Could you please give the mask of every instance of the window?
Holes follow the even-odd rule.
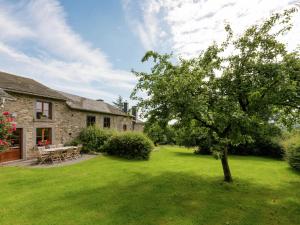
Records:
[[[104,117],[104,122],[103,127],[106,128],[110,128],[110,117]]]
[[[96,117],[94,116],[87,116],[87,126],[91,126],[95,125],[96,119]]]
[[[126,131],[127,129],[127,125],[125,123],[123,126],[123,131]]]
[[[37,128],[36,131],[36,144],[39,146],[43,146],[51,144],[51,128]]]
[[[36,118],[39,119],[52,119],[52,104],[49,102],[37,101],[36,104]]]

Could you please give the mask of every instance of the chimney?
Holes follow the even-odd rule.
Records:
[[[137,106],[132,106],[132,115],[134,118],[135,121],[137,118]]]
[[[128,111],[128,103],[125,101],[123,104],[123,112],[127,113]]]

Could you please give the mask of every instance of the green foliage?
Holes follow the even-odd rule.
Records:
[[[13,131],[17,130],[16,129],[16,125],[14,122],[13,124],[14,120],[11,116],[9,112],[6,111],[1,114],[0,115],[0,152],[5,150],[11,145],[10,140],[11,139],[13,135]]]
[[[82,142],[78,136],[77,138],[75,138],[69,142],[65,143],[64,146],[76,146],[82,144]]]
[[[284,149],[276,140],[272,139],[259,139],[257,140],[256,140],[252,143],[243,144],[238,146],[230,146],[229,151],[229,153],[236,155],[247,155],[264,156],[281,159],[283,159],[285,153]]]
[[[155,145],[160,144],[174,144],[175,142],[174,137],[175,139],[175,132],[173,127],[169,125],[164,126],[159,124],[159,122],[155,121],[156,122],[148,121],[147,121],[144,128],[144,131],[147,135],[154,143]]]
[[[199,146],[194,152],[195,154],[206,155],[211,155],[212,153],[212,152],[209,147],[205,147],[207,146],[203,147]]]
[[[144,160],[149,159],[150,155],[151,152],[154,147],[152,141],[146,136],[142,133],[134,132],[123,132],[125,133],[120,133],[112,136],[106,143],[104,148],[108,154],[118,156],[129,159],[142,159]]]
[[[115,132],[110,130],[105,130],[95,126],[89,126],[81,131],[79,137],[80,141],[83,145],[83,149],[81,150],[88,152],[90,151],[101,152],[103,151],[103,147],[105,143]]]
[[[165,142],[166,138],[167,139],[165,135],[164,130],[158,123],[159,122],[150,123],[152,122],[146,122],[145,124],[144,131],[148,136],[154,143],[156,146],[159,143]]]
[[[249,143],[241,144],[236,146],[230,145],[228,149],[229,153],[233,155],[249,155],[264,156],[282,159],[284,155],[284,151],[283,147],[278,140],[281,134],[281,130],[277,127],[270,124],[263,129],[253,129],[253,133],[251,134],[253,141]],[[205,155],[212,154],[211,147],[215,146],[216,141],[211,133],[209,133],[207,129],[199,127],[196,121],[192,121],[194,122],[189,126],[183,126],[175,125],[177,131],[176,136],[177,144],[182,145],[188,147],[197,147],[194,154],[201,154]]]
[[[153,51],[147,52],[142,61],[153,59],[154,63],[150,73],[133,71],[139,80],[131,97],[139,102],[139,106],[147,116],[166,121],[174,119],[189,125],[193,119],[198,122],[199,126],[209,130],[214,138],[215,143],[212,149],[219,152],[222,160],[224,171],[228,176],[228,181],[230,174],[229,167],[223,164],[227,164],[227,150],[230,145],[236,146],[253,142],[255,131],[267,129],[271,120],[275,123],[290,126],[299,121],[300,105],[300,81],[299,77],[300,65],[300,56],[297,50],[289,52],[284,44],[279,39],[291,29],[291,16],[297,9],[290,9],[281,14],[276,13],[261,24],[250,26],[241,36],[235,36],[229,25],[225,28],[228,34],[227,39],[220,45],[212,44],[197,57],[189,60],[181,59],[175,64],[171,55],[161,55]],[[147,97],[143,99],[139,97],[139,92],[146,93]]]
[[[293,131],[285,134],[282,140],[282,144],[284,147],[286,151],[286,156],[290,166],[296,170],[300,171],[300,132],[299,130],[295,130]]]
[[[192,147],[197,146],[201,140],[200,136],[202,135],[203,130],[197,126],[194,126],[194,124],[189,125],[191,126],[184,125],[186,126],[182,126],[178,124],[177,123],[174,127],[176,131],[176,135],[175,140],[176,140],[176,144],[181,146]]]
[[[300,171],[300,141],[299,143],[292,145],[291,145],[287,151],[287,158],[290,165],[290,166],[296,170]]]
[[[251,134],[253,141],[254,142],[241,144],[237,146],[230,146],[229,151],[229,153],[239,155],[249,155],[264,156],[281,159],[284,157],[284,149],[278,139],[280,138],[281,134],[281,129],[274,125],[270,124],[267,125],[269,126],[262,127],[258,127],[261,129],[252,129],[252,134]]]
[[[281,145],[287,150],[290,146],[295,144],[300,143],[300,129],[295,129],[293,130],[284,132],[283,136],[281,137],[279,141],[280,141]]]

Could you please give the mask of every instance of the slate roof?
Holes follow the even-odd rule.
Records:
[[[0,98],[4,98],[3,97],[8,100],[14,100],[14,97],[13,97],[7,93],[1,88],[0,89]]]
[[[60,91],[59,93],[67,98],[67,104],[70,108],[78,110],[104,113],[114,115],[120,115],[124,116],[133,117],[132,116],[107,103],[103,101],[99,101],[87,98],[82,97],[75,95],[63,92]]]
[[[0,71],[0,94],[7,94],[5,91],[24,94],[32,95],[34,96],[45,97],[53,99],[64,100],[70,108],[77,110],[92,112],[97,112],[109,114],[114,115],[118,115],[132,117],[132,116],[107,103],[103,101],[99,101],[78,96],[67,93],[54,90],[32,79],[14,75]]]
[[[56,91],[32,79],[19,76],[3,72],[0,71],[0,88],[1,88],[5,91],[10,91],[12,92],[25,94],[44,97],[50,98],[52,99],[65,100],[65,97],[60,94]]]

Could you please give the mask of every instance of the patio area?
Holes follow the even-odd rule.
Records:
[[[58,144],[60,145],[55,145],[41,146],[37,147],[37,162],[38,164],[57,163],[61,163],[65,161],[71,160],[75,160],[81,157],[81,150],[82,146],[65,146],[62,144]]]
[[[61,167],[69,165],[77,164],[77,163],[91,159],[96,157],[100,155],[101,154],[83,154],[78,158],[76,159],[63,161],[59,163],[49,163],[39,164],[37,163],[37,159],[25,160],[20,160],[8,162],[0,164],[0,167],[21,167],[40,168],[44,168]]]

